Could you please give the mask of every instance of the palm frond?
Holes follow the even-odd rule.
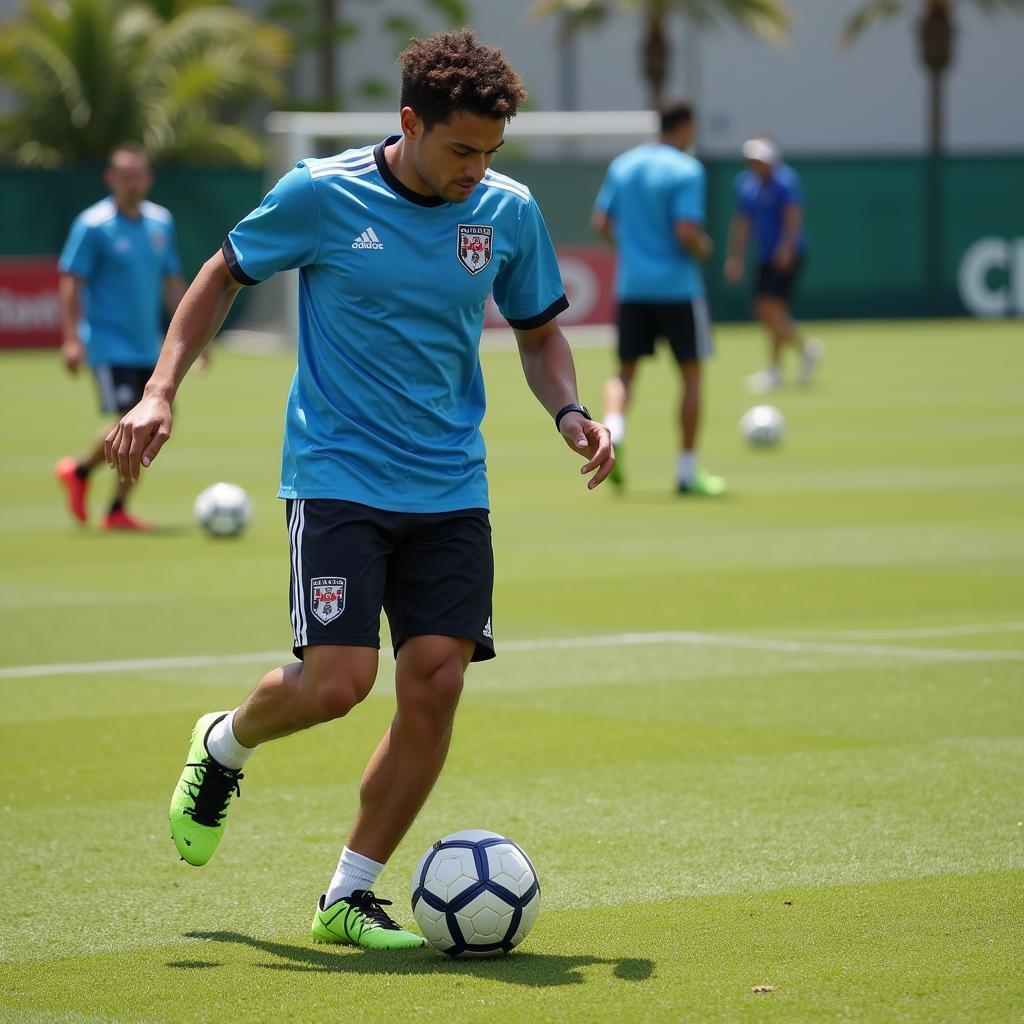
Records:
[[[612,12],[614,4],[608,0],[537,0],[530,9],[530,14],[535,17],[559,17],[558,37],[562,41],[583,29],[600,25],[608,19]]]
[[[1008,11],[1020,14],[1024,14],[1024,0],[972,0],[973,4],[985,13],[990,15]]]
[[[841,46],[850,47],[858,37],[869,28],[878,23],[898,15],[906,8],[906,0],[870,0],[848,18],[841,32]]]

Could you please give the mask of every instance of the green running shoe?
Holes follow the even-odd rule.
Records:
[[[243,777],[242,772],[224,767],[210,757],[205,745],[205,740],[213,726],[226,716],[227,712],[217,712],[202,716],[193,728],[186,765],[172,796],[169,813],[171,834],[181,858],[194,866],[204,866],[215,852],[224,828],[223,822],[231,796],[240,793],[239,782]]]
[[[370,890],[357,890],[349,897],[345,897],[325,908],[324,903],[325,896],[321,896],[311,927],[312,938],[315,942],[354,945],[369,949],[401,949],[422,947],[426,941],[423,937],[403,930],[382,908],[391,905],[391,901],[380,899]]]
[[[722,494],[728,489],[724,478],[699,470],[691,481],[678,483],[678,493],[683,494],[690,494],[708,496],[717,496]]]

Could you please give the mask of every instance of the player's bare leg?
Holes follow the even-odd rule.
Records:
[[[274,669],[267,673],[235,713],[231,728],[238,742],[248,748],[346,715],[368,695],[373,686],[378,669],[379,653],[375,648],[351,646],[314,645],[304,648],[302,663]]]
[[[259,744],[345,715],[369,693],[376,675],[378,656],[376,648],[333,646],[311,646],[304,649],[304,663],[275,668],[266,674],[242,705],[233,712],[216,712],[201,716],[193,729],[186,764],[173,793],[169,813],[172,837],[182,859],[197,867],[207,863],[217,848],[224,830],[224,821],[232,795],[238,793],[244,762]]]
[[[726,485],[723,479],[698,468],[696,450],[702,403],[702,368],[699,360],[691,360],[679,364],[682,387],[679,416],[681,446],[677,474],[677,487],[680,493],[714,495],[724,492]]]
[[[360,805],[347,847],[383,864],[391,856],[430,793],[443,766],[448,751],[454,717],[462,689],[464,673],[475,648],[473,640],[436,636],[421,636],[410,639],[399,649],[396,670],[397,713],[366,767],[360,787]]]
[[[616,447],[616,463],[609,477],[611,483],[621,489],[625,481],[623,469],[622,452],[626,429],[625,419],[630,403],[632,384],[636,371],[637,364],[635,360],[620,363],[620,369],[618,374],[607,379],[603,393],[603,404],[604,408],[603,421],[610,431],[612,444]]]
[[[475,647],[472,641],[438,636],[423,636],[410,639],[399,650],[396,668],[397,713],[365,769],[360,788],[360,808],[331,885],[318,903],[311,929],[313,940],[391,949],[415,948],[423,943],[422,937],[403,930],[383,908],[389,904],[373,894],[372,886],[432,790],[446,758],[465,671]]]

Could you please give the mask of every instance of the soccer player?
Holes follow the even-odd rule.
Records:
[[[378,669],[380,611],[388,615],[396,661],[397,712],[361,777],[359,808],[337,868],[313,914],[313,939],[376,948],[418,947],[424,940],[396,925],[373,890],[380,873],[425,801],[442,769],[467,666],[494,656],[491,603],[493,568],[483,439],[484,389],[478,352],[485,299],[490,291],[515,332],[525,376],[563,442],[583,459],[590,489],[603,482],[615,462],[608,433],[578,402],[572,354],[555,317],[568,306],[549,235],[527,187],[489,169],[508,123],[527,94],[504,54],[464,30],[412,41],[402,55],[400,133],[371,146],[299,163],[231,233],[196,277],[174,318],[143,400],[107,437],[107,457],[127,480],[154,460],[172,430],[171,402],[192,359],[216,331],[238,290],[291,267],[300,271],[298,360],[286,416],[280,495],[285,501],[292,565],[289,592],[295,663],[271,670],[237,709],[199,717],[170,810],[172,836],[183,859],[201,866],[214,854],[246,759],[265,742],[348,714],[371,691]]]
[[[679,413],[680,441],[675,487],[683,494],[716,495],[725,491],[725,480],[698,468],[696,449],[701,410],[702,362],[712,354],[711,331],[700,265],[712,253],[713,245],[705,230],[705,171],[700,162],[686,152],[695,128],[692,107],[677,101],[660,111],[660,139],[624,152],[611,163],[595,203],[591,226],[617,250],[618,344],[618,373],[604,385],[604,419],[618,448],[626,437],[626,416],[639,359],[654,354],[656,340],[666,338],[680,370],[682,391]],[[611,481],[620,488],[625,484],[620,453]]]
[[[782,161],[781,151],[775,139],[762,135],[747,140],[741,149],[749,167],[736,178],[736,212],[729,229],[728,256],[724,268],[726,279],[733,284],[743,277],[747,242],[752,231],[757,245],[758,268],[754,294],[754,314],[768,332],[770,340],[769,366],[747,378],[748,389],[755,393],[764,393],[779,388],[783,383],[782,364],[784,349],[790,346],[800,354],[799,384],[809,383],[824,352],[824,344],[815,338],[804,339],[790,312],[791,299],[806,253],[802,187],[797,173]]]
[[[171,212],[146,199],[154,181],[148,158],[139,146],[125,142],[111,152],[103,179],[112,194],[77,215],[59,259],[59,299],[63,337],[61,355],[68,370],[75,375],[86,361],[97,380],[102,413],[123,414],[139,401],[159,355],[165,315],[172,315],[185,291]],[[74,518],[84,524],[89,519],[86,503],[90,472],[104,460],[104,437],[109,425],[78,460],[68,455],[57,462],[54,472],[66,491],[68,506]],[[102,524],[104,529],[146,531],[149,527],[124,508],[133,481],[119,480]]]

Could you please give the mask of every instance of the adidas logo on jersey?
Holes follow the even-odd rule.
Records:
[[[384,246],[372,227],[368,227],[352,242],[352,249],[366,249],[383,250]]]

